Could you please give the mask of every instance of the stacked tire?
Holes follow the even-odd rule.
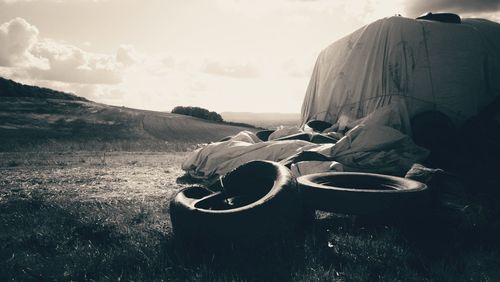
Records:
[[[295,179],[286,167],[275,162],[265,161],[252,161],[241,166],[220,178],[222,191],[214,192],[202,187],[190,187],[179,192],[170,203],[170,215],[175,236],[186,242],[208,244],[233,243],[242,244],[259,242],[273,238],[279,238],[294,231],[299,224],[301,207],[297,184]]]
[[[394,176],[366,173],[344,172],[329,172],[305,175],[295,179],[288,168],[279,163],[267,161],[250,161],[220,178],[221,191],[215,192],[203,187],[190,187],[180,191],[170,203],[170,214],[175,238],[198,250],[207,248],[211,250],[225,246],[268,246],[270,242],[285,241],[297,234],[307,216],[313,216],[315,210],[320,210],[338,213],[374,216],[397,216],[420,212],[429,199],[427,186],[417,181]]]

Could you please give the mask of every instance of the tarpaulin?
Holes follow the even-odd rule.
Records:
[[[410,120],[414,115],[427,110],[437,110],[447,115],[456,125],[460,125],[468,118],[477,114],[500,93],[500,24],[480,19],[464,19],[461,24],[446,23],[397,17],[391,17],[378,20],[333,43],[319,54],[306,93],[302,107],[301,126],[310,120],[316,119],[334,123],[342,130],[355,120],[365,117],[379,108],[392,104],[402,105],[404,120]],[[410,134],[408,126],[404,126],[401,131]]]
[[[371,125],[360,124],[349,131],[337,143],[318,144],[301,140],[271,141],[262,142],[257,140],[252,132],[245,131],[226,141],[212,143],[191,153],[182,165],[182,169],[186,171],[195,178],[207,179],[219,175],[223,175],[243,164],[253,160],[283,161],[289,159],[292,164],[296,159],[299,164],[299,158],[293,158],[307,152],[320,156],[324,164],[316,163],[307,165],[307,169],[302,163],[295,172],[300,172],[301,165],[306,173],[321,172],[328,170],[340,170],[340,166],[347,171],[358,171],[404,175],[412,165],[425,159],[428,155],[428,151],[414,144],[410,137],[393,128],[375,123]],[[251,137],[241,142],[242,136]]]

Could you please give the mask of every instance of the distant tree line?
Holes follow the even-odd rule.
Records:
[[[223,119],[220,114],[219,114],[214,111],[210,111],[206,109],[200,107],[196,107],[186,106],[188,107],[181,106],[177,106],[170,112],[178,114],[187,115],[212,121],[223,122]]]
[[[43,98],[62,99],[66,100],[70,100],[89,101],[82,97],[77,96],[71,93],[67,93],[46,88],[22,84],[9,79],[7,79],[0,77],[0,97],[22,97]]]

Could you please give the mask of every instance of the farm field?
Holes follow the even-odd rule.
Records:
[[[188,253],[174,241],[168,210],[170,199],[181,189],[193,184],[186,180],[180,166],[187,152],[115,152],[93,151],[59,152],[0,152],[0,281],[245,281],[249,280],[298,281],[498,281],[500,277],[500,250],[497,236],[498,218],[494,219],[490,202],[481,198],[456,198],[449,194],[445,216],[398,219],[393,220],[356,217],[317,212],[316,217],[310,226],[305,226],[303,235],[292,243],[264,248],[257,253],[240,253],[229,255],[230,259],[219,256],[203,256]]]

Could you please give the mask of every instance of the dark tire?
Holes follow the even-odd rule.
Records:
[[[381,215],[400,214],[413,211],[418,212],[428,199],[427,189],[427,185],[416,181],[399,177],[384,175],[367,173],[341,172],[328,172],[302,176],[297,179],[302,196],[306,206],[320,210],[341,213],[361,215]]]
[[[307,126],[308,126],[312,129],[317,132],[322,132],[328,128],[332,126],[332,124],[328,122],[319,120],[312,120],[308,122],[307,121]]]
[[[450,141],[453,141],[457,136],[457,129],[449,117],[442,113],[437,111],[427,111],[415,115],[411,120],[411,126],[413,139],[417,145],[424,147],[430,150],[439,150],[449,146]]]
[[[298,226],[301,209],[296,181],[287,168],[278,163],[266,161],[252,161],[241,166],[225,175],[221,180],[223,191],[215,193],[202,187],[195,187],[187,188],[179,192],[170,203],[170,215],[175,236],[190,243],[205,245],[213,243],[234,243],[257,242],[276,236],[282,237]]]
[[[317,144],[324,144],[335,143],[339,140],[320,134],[313,134],[311,138],[310,142]]]
[[[457,163],[458,152],[459,148],[457,140],[459,140],[456,127],[448,116],[438,111],[427,111],[415,115],[411,120],[411,124],[413,139],[416,144],[430,150],[431,153],[427,161],[428,165],[433,166],[449,168]]]
[[[261,130],[256,133],[256,135],[259,139],[263,141],[267,141],[269,140],[269,136],[275,131],[273,130]]]
[[[312,137],[312,134],[310,133],[297,133],[290,135],[281,137],[273,140],[274,141],[278,141],[295,140],[301,140],[310,142]]]
[[[224,137],[218,141],[216,142],[224,142],[229,140],[234,136],[227,136],[225,137]]]

